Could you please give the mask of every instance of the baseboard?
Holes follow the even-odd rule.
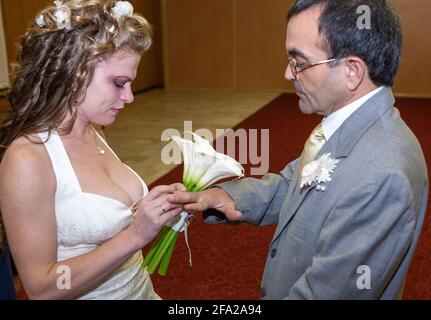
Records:
[[[164,88],[168,91],[193,92],[193,91],[200,92],[204,91],[213,92],[268,92],[281,93],[296,94],[295,90],[287,89],[283,88],[277,89],[272,89],[250,88],[239,88],[235,89],[231,88],[218,88],[196,87],[183,87],[169,86]],[[424,99],[431,99],[431,94],[418,94],[410,93],[394,92],[394,96],[398,98],[403,98]]]
[[[402,93],[394,93],[394,96],[398,98],[404,98],[421,99],[431,99],[431,95],[427,94],[420,94]]]

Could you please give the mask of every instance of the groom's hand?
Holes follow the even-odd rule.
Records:
[[[236,210],[234,201],[222,188],[213,188],[200,192],[177,192],[173,195],[171,195],[166,199],[173,204],[183,204],[186,211],[192,213],[202,212],[209,209],[215,209],[223,213],[229,221],[239,221],[242,217],[242,213]]]

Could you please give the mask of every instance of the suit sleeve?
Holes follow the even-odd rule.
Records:
[[[298,159],[288,164],[279,174],[267,174],[260,179],[248,178],[221,184],[216,186],[226,191],[233,199],[236,205],[236,209],[243,213],[243,222],[247,222],[256,225],[261,226],[278,223],[278,219],[281,208],[286,198],[287,192],[298,163]],[[212,211],[208,211],[204,214],[206,223],[218,223],[226,221],[221,216],[216,217],[216,213]]]
[[[373,181],[362,183],[343,195],[334,206],[327,218],[321,231],[318,242],[317,254],[313,257],[312,264],[293,286],[290,291],[287,299],[376,299],[381,295],[404,258],[412,240],[417,218],[410,184],[407,178],[400,172],[386,172],[384,177],[374,177]],[[367,273],[370,277],[367,283]]]

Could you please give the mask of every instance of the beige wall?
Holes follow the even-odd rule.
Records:
[[[5,39],[4,32],[3,16],[2,12],[1,3],[0,4],[0,90],[2,89],[9,88],[10,85],[9,80],[9,74],[7,56]]]
[[[184,87],[189,88],[213,88],[235,90],[241,89],[258,90],[275,90],[292,91],[292,84],[282,78],[287,61],[284,45],[285,39],[286,16],[289,8],[294,0],[162,0],[162,8],[165,51],[164,55],[165,83],[168,88]],[[411,96],[431,96],[430,76],[431,72],[431,44],[429,33],[431,29],[431,0],[390,0],[400,15],[404,31],[405,44],[402,64],[394,88],[396,93]]]
[[[135,91],[140,91],[153,86],[162,85],[163,81],[162,54],[160,0],[129,0],[134,4],[136,12],[142,13],[154,27],[155,35],[155,43],[148,53],[143,56],[136,80],[133,86]],[[32,22],[38,11],[47,5],[54,2],[51,0],[1,0],[3,11],[3,15],[8,59],[10,63],[15,62],[17,54],[17,48],[15,43],[18,39]]]
[[[234,43],[234,3],[230,0],[162,0],[163,10],[165,58],[165,86],[170,87],[199,87],[222,88],[231,88],[235,86]]]
[[[133,84],[133,88],[135,92],[141,91],[156,86],[162,86],[164,82],[163,75],[162,46],[161,10],[160,0],[131,0],[135,8],[135,11],[142,14],[149,22],[153,27],[154,35],[153,44],[149,51],[143,55],[140,66],[138,70],[138,74]]]
[[[236,28],[237,48],[236,52],[237,68],[236,89],[268,89],[288,91],[293,90],[293,85],[284,79],[284,73],[287,63],[287,58],[285,46],[286,36],[286,19],[287,13],[294,1],[292,0],[273,0],[269,1],[259,0],[235,0],[236,4],[237,21]]]
[[[401,95],[412,96],[424,96],[431,97],[431,0],[391,0],[399,15],[402,24],[404,35],[404,51],[400,71],[395,82],[394,90]]]
[[[256,90],[293,91],[292,84],[284,79],[284,71],[287,61],[284,45],[285,37],[285,21],[287,12],[294,0],[132,0],[137,11],[142,13],[153,24],[155,32],[155,40],[153,48],[144,56],[133,89],[138,91],[164,83],[169,88],[210,88],[234,90]],[[431,44],[429,33],[431,29],[431,0],[390,0],[399,13],[404,31],[405,44],[402,64],[394,88],[397,93],[410,96],[431,96],[430,76],[431,72]],[[39,9],[53,1],[49,0],[2,0],[7,53],[9,62],[14,62],[17,52],[14,42],[32,20]]]

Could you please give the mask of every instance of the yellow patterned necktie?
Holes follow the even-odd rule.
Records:
[[[326,139],[323,131],[322,124],[319,124],[313,131],[309,137],[305,144],[304,150],[301,157],[300,167],[302,172],[303,168],[309,163],[315,160],[315,157],[326,142]]]

